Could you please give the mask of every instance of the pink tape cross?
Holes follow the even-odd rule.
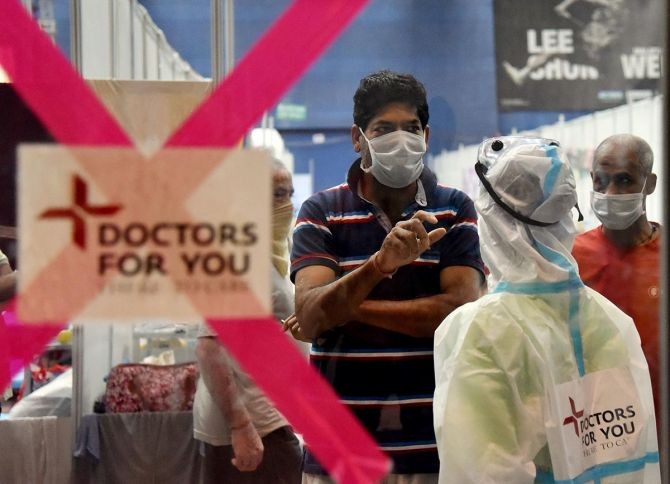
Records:
[[[363,483],[376,481],[388,471],[390,463],[348,409],[341,405],[332,389],[304,359],[273,318],[256,320],[224,320],[208,321],[234,356],[308,442],[312,451],[337,482]],[[296,0],[263,36],[212,94],[169,139],[167,146],[196,146],[229,147],[237,143],[264,111],[270,108],[335,39],[364,6],[368,0]],[[131,140],[62,55],[39,29],[17,0],[0,0],[0,63],[8,73],[16,90],[54,136],[63,144],[131,146]],[[14,325],[10,327],[0,320],[0,388],[4,388],[10,375],[11,361],[19,360],[24,364],[58,332],[59,326]],[[13,341],[11,352],[8,348],[7,341]],[[11,318],[13,314],[11,308],[6,315]]]

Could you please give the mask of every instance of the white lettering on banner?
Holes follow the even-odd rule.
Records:
[[[623,54],[620,58],[623,73],[626,79],[659,79],[662,74],[662,51],[660,47],[634,47],[631,54]]]
[[[595,80],[599,78],[599,72],[597,68],[593,66],[576,64],[572,64],[564,59],[556,58],[549,61],[542,66],[532,71],[529,78],[537,81],[542,80]]]
[[[559,479],[573,479],[587,469],[596,465],[634,456],[636,451],[638,441],[648,422],[647,414],[641,405],[633,379],[628,369],[617,368],[588,374],[582,378],[557,386],[551,394],[550,412],[552,416],[546,425],[549,445],[555,477]]]
[[[527,31],[527,48],[529,54],[569,54],[574,52],[573,35],[573,31],[569,29],[541,29],[538,40],[538,33],[534,28]]]

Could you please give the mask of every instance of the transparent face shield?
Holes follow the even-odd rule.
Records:
[[[551,225],[556,222],[545,222],[533,219],[518,212],[503,201],[493,188],[486,177],[488,170],[492,168],[501,156],[516,147],[524,145],[535,145],[560,147],[560,143],[556,140],[548,138],[536,137],[512,136],[501,136],[503,137],[488,138],[481,143],[478,150],[477,161],[475,165],[475,171],[483,186],[495,202],[508,213],[513,217],[529,225],[544,227]],[[577,210],[579,215],[577,220],[582,221],[584,217],[579,209],[578,203],[574,205]]]

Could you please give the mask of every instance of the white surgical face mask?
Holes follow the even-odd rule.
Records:
[[[614,230],[622,230],[631,226],[644,212],[644,205],[643,207],[644,196],[643,192],[646,185],[646,180],[640,193],[624,194],[615,194],[609,195],[591,190],[591,206],[596,216],[606,228]]]
[[[426,145],[424,136],[401,130],[394,131],[372,139],[366,138],[361,128],[358,128],[367,142],[372,162],[369,168],[364,168],[361,160],[361,169],[366,172],[370,172],[381,184],[394,188],[401,188],[409,185],[418,179],[422,172],[424,164],[422,158],[426,151]]]

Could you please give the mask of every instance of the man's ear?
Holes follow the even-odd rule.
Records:
[[[356,153],[359,153],[361,150],[361,143],[360,139],[361,137],[361,133],[359,129],[359,125],[353,124],[351,128],[351,136],[353,148]]]
[[[430,134],[430,126],[428,125],[426,125],[425,129],[424,127],[424,132],[426,147],[428,147],[428,145]]]
[[[657,175],[653,173],[650,173],[647,177],[645,185],[644,194],[645,195],[651,195],[655,190],[657,182]]]

